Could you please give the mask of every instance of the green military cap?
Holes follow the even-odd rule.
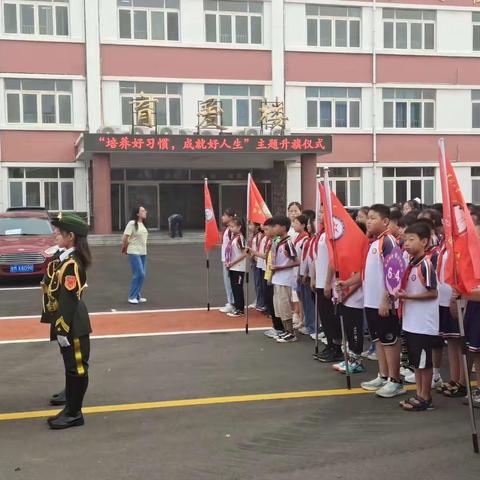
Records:
[[[89,231],[89,226],[82,218],[75,214],[66,212],[59,212],[57,216],[51,221],[52,225],[62,230],[73,233],[77,235],[83,236],[87,236]]]

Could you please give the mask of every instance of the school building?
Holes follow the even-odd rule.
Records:
[[[315,170],[327,164],[337,195],[351,208],[378,202],[392,203],[418,197],[427,204],[441,200],[437,161],[437,139],[443,137],[468,201],[480,203],[480,4],[472,0],[405,0],[401,1],[343,0],[0,0],[0,211],[12,205],[44,206],[52,211],[75,211],[85,214],[99,234],[123,229],[132,207],[141,201],[148,208],[150,227],[163,229],[171,213],[184,213],[187,228],[203,228],[202,180],[208,177],[217,211],[229,206],[244,209],[247,174],[250,170],[273,211],[283,211],[289,201],[304,199],[311,208]],[[284,136],[266,138],[259,129],[259,110],[263,99],[284,101],[288,121]],[[225,142],[206,130],[196,134],[199,102],[212,97],[222,101]],[[158,131],[132,126],[132,100],[142,92],[155,97]],[[233,150],[235,140],[244,147]]]

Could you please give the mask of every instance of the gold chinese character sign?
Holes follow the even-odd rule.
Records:
[[[141,126],[156,127],[157,124],[156,119],[156,104],[158,101],[158,99],[150,95],[143,94],[145,93],[144,92],[139,92],[141,93],[130,102],[132,106],[133,116],[133,124]]]
[[[284,132],[288,118],[285,114],[284,103],[277,99],[273,102],[269,102],[265,99],[262,103],[260,110],[260,120],[261,130],[262,134],[265,130],[270,130],[270,133],[273,133],[274,129],[280,129],[280,134],[284,135]]]
[[[221,131],[226,128],[222,125],[222,117],[223,111],[221,101],[215,98],[209,98],[199,102],[197,117],[197,132],[199,133],[201,128],[210,128],[217,129]]]

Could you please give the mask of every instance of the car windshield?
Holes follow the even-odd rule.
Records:
[[[9,236],[32,235],[51,235],[53,231],[49,221],[41,218],[25,218],[0,218],[0,236]]]

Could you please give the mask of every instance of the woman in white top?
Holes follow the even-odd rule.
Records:
[[[288,232],[289,237],[292,242],[294,241],[297,235],[297,233],[294,228],[293,225],[293,220],[302,213],[302,205],[298,202],[292,202],[288,205],[287,210],[287,216],[289,217],[292,224]]]
[[[131,219],[127,225],[124,232],[122,244],[122,253],[127,254],[129,259],[132,271],[132,279],[128,298],[128,302],[132,304],[145,303],[147,300],[141,296],[141,289],[143,285],[145,277],[146,267],[147,245],[148,233],[145,223],[147,216],[147,210],[142,206],[133,209]]]

